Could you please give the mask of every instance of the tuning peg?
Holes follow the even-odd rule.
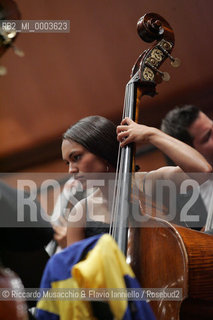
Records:
[[[162,79],[167,82],[168,81],[169,81],[171,77],[170,77],[169,73],[165,72],[162,72]]]
[[[174,67],[179,67],[181,64],[181,60],[179,58],[175,58],[169,54],[169,52],[162,46],[161,45],[159,49],[167,56],[168,56],[171,61],[171,65]]]
[[[179,67],[181,64],[181,60],[180,59],[176,57],[177,58],[173,58],[172,56],[168,57],[172,60],[171,63],[172,66],[175,67]]]
[[[164,81],[168,81],[170,80],[170,76],[169,73],[165,72],[163,72],[158,69],[148,61],[146,64],[149,68],[158,73],[161,75],[161,79]]]
[[[163,81],[167,81],[166,82],[170,80],[171,77],[170,77],[169,73],[165,72],[161,72],[161,71],[157,69],[156,71],[161,75]]]
[[[0,76],[3,76],[7,74],[7,70],[6,67],[2,66],[0,66]]]
[[[181,60],[179,58],[175,58],[172,56],[164,49],[165,50],[164,53],[168,56],[171,61],[171,65],[174,67],[179,67],[181,64]]]

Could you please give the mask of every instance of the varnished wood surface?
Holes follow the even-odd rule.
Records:
[[[213,305],[213,236],[203,233],[180,227],[176,228],[184,242],[187,253],[188,259],[189,276],[188,281],[189,290],[188,291],[188,297],[195,299],[208,300],[212,301]]]
[[[200,315],[204,313],[205,319],[212,320],[213,309],[213,237],[203,233],[180,227],[175,227],[168,223],[161,220],[150,219],[149,221],[143,224],[143,228],[137,228],[130,232],[130,242],[128,254],[133,268],[143,288],[182,288],[182,299],[179,301],[169,301],[165,299],[150,302],[158,320],[201,319]],[[197,309],[196,316],[194,311]]]
[[[176,233],[172,231],[161,222],[155,222],[154,220],[144,224],[146,225],[141,229],[136,227],[130,234],[130,243],[135,245],[129,247],[130,249],[129,253],[131,257],[131,263],[134,271],[141,284],[142,288],[146,288],[151,290],[157,288],[181,288],[183,297],[187,297],[187,281],[188,273],[187,256],[186,251],[181,239],[176,240]],[[150,302],[157,319],[162,320],[179,319],[179,312],[181,301],[168,301],[167,299],[163,300],[153,301]]]

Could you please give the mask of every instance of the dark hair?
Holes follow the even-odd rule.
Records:
[[[90,152],[106,160],[116,169],[118,150],[119,144],[117,140],[116,127],[113,122],[103,117],[99,116],[90,116],[82,119],[77,122],[68,129],[63,135],[63,139],[68,140],[72,140],[80,144]]]
[[[193,146],[193,137],[189,134],[188,130],[190,126],[198,117],[200,110],[199,108],[193,105],[185,105],[183,106],[178,106],[166,114],[165,118],[162,121],[161,126],[161,130],[171,136],[186,143],[187,144]]]

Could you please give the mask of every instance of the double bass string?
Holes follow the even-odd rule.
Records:
[[[111,237],[115,238],[116,229],[118,217],[118,204],[119,204],[118,200],[120,196],[121,184],[121,174],[123,165],[123,161],[122,152],[120,145],[119,146],[118,153],[118,157],[116,171],[114,189],[113,196],[113,200],[111,214],[110,228],[109,233],[113,236]],[[124,106],[123,110],[122,119],[124,118],[126,102],[127,98],[127,94],[125,92]],[[127,87],[126,90],[127,92]]]
[[[126,215],[126,211],[122,210],[124,205],[123,202],[124,198],[126,200],[128,196],[125,192],[127,191],[126,186],[124,186],[124,175],[130,173],[126,162],[127,150],[128,146],[122,149],[121,150],[119,146],[119,152],[117,168],[116,172],[116,176],[114,192],[114,197],[113,201],[111,219],[110,228],[110,232],[117,242],[124,253],[126,244],[126,241],[123,239],[126,238],[125,232],[127,226]],[[130,106],[131,104],[133,91],[132,90],[132,86],[127,84],[125,92],[125,98],[124,105],[123,114],[122,118],[130,116]],[[128,192],[129,195],[129,189]]]

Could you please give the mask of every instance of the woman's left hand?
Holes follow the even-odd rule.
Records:
[[[129,118],[125,118],[117,128],[117,140],[120,142],[120,146],[123,147],[128,144],[133,142],[138,143],[145,143],[149,142],[149,138],[152,133],[153,128],[143,125],[138,124]]]

